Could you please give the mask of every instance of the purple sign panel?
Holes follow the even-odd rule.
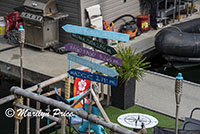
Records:
[[[65,48],[69,51],[70,51],[86,56],[94,58],[100,60],[113,64],[120,66],[122,66],[122,59],[112,56],[99,52],[90,50],[90,49],[82,47],[82,46],[75,45],[70,43],[69,42],[66,46],[65,44]]]

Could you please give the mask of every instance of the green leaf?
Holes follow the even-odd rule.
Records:
[[[126,82],[133,77],[137,80],[141,80],[144,76],[144,74],[146,71],[145,69],[151,66],[150,63],[151,62],[146,62],[146,56],[144,59],[142,53],[136,53],[136,49],[132,50],[132,48],[130,47],[126,47],[118,46],[116,51],[117,51],[116,57],[121,58],[123,60],[122,65],[121,67],[116,65],[108,64],[109,67],[114,67],[119,74],[118,78],[119,77],[121,77],[123,82]]]

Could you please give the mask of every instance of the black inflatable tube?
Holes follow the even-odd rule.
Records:
[[[190,21],[189,21],[174,25],[163,29],[156,34],[155,39],[155,46],[158,51],[163,54],[168,55],[184,57],[200,57],[200,19],[195,19]]]

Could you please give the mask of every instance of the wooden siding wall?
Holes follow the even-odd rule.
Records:
[[[82,24],[83,26],[87,25],[87,18],[85,9],[88,7],[98,4],[100,4],[101,8],[102,16],[103,14],[103,19],[108,21],[111,22],[120,16],[126,14],[130,14],[136,17],[136,16],[140,14],[140,4],[139,0],[81,0],[82,18]],[[118,21],[117,20],[116,25],[118,29],[121,24],[124,24],[124,21],[122,20]],[[125,21],[127,21],[131,20],[130,17],[124,17]]]
[[[57,0],[57,5],[58,11],[69,14],[69,17],[64,20],[60,21],[59,26],[60,38],[60,42],[65,44],[69,42],[75,43],[78,44],[82,44],[77,41],[71,38],[71,35],[67,33],[63,30],[61,28],[62,25],[68,24],[81,25],[81,21],[80,6],[80,0]],[[0,0],[0,16],[4,16],[9,13],[14,12],[14,10],[13,8],[23,5],[24,1],[25,0]]]
[[[86,19],[86,15],[85,8],[92,6],[96,4],[100,4],[101,5],[101,9],[104,20],[108,20],[110,22],[117,18],[118,17],[125,14],[130,14],[134,16],[136,16],[140,14],[140,7],[139,0],[57,0],[57,7],[59,11],[69,14],[69,17],[63,21],[60,21],[60,30],[59,28],[60,36],[60,42],[65,44],[66,43],[70,42],[72,43],[81,44],[81,43],[71,38],[70,34],[66,33],[65,31],[61,29],[61,26],[65,24],[69,24],[80,25],[85,26]],[[14,11],[13,8],[17,7],[23,4],[24,0],[0,0],[0,16],[4,15],[5,16],[6,14]],[[125,22],[121,20],[116,23],[117,29],[122,24]],[[126,16],[125,21],[131,20],[130,19],[130,18]]]
[[[58,11],[62,11],[61,12],[69,14],[69,17],[64,20],[60,21],[60,31],[59,29],[60,35],[60,42],[65,44],[71,42],[69,43],[81,44],[80,42],[75,40],[76,39],[72,39],[71,35],[63,30],[61,27],[62,26],[66,24],[82,25],[81,24],[81,15],[80,11],[81,13],[80,4],[80,0],[57,0],[57,5]]]
[[[9,13],[14,12],[14,8],[22,5],[24,1],[25,0],[0,0],[0,16],[4,16]]]

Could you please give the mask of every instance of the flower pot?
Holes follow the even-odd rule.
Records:
[[[113,106],[124,110],[134,105],[135,105],[135,96],[136,82],[135,78],[131,78],[126,84],[126,82],[122,83],[121,81],[122,81],[119,77],[118,82],[118,86],[116,87],[112,86],[111,89],[111,105]]]

